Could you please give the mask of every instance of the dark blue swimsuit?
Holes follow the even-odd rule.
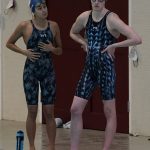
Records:
[[[55,74],[53,65],[52,60],[51,53],[45,52],[38,48],[38,44],[39,42],[48,43],[48,41],[52,42],[53,44],[53,37],[49,23],[46,30],[39,30],[36,28],[35,27],[32,21],[31,21],[33,28],[32,34],[27,44],[27,49],[31,49],[35,52],[37,52],[41,53],[39,59],[33,62],[31,61],[27,58],[24,68],[23,80],[24,82],[24,89],[26,97],[27,104],[30,105],[37,105],[38,103],[38,98],[39,84],[41,88],[41,100],[43,105],[52,104],[53,104],[55,99],[56,91]]]
[[[106,20],[107,16],[110,12],[109,10],[105,15],[99,22],[95,22],[92,18],[92,12],[90,13],[88,21],[86,27],[86,32],[85,30],[86,37],[88,41],[88,48],[89,50],[87,54],[85,65],[83,72],[79,81],[75,95],[77,96],[88,100],[91,96],[92,92],[97,85],[101,88],[102,99],[105,100],[110,100],[114,98],[115,96],[115,77],[116,79],[114,64],[113,60],[107,52],[103,53],[100,52],[105,49],[107,46],[112,44],[116,42],[116,38],[113,37],[108,30],[106,24]]]

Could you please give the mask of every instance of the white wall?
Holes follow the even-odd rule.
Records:
[[[14,9],[9,10],[7,15],[6,16],[3,12],[4,19],[4,26],[2,34],[2,45],[3,57],[2,55],[3,61],[3,91],[2,96],[3,101],[2,105],[3,109],[3,119],[13,120],[20,121],[26,121],[27,109],[23,87],[23,71],[25,59],[25,56],[22,55],[11,51],[6,48],[6,42],[19,23],[24,20],[28,20],[32,17],[28,7],[28,0],[16,0],[16,8]],[[25,48],[25,45],[22,39],[17,42],[17,43],[19,47]],[[2,5],[3,11],[7,4],[9,0],[4,0],[6,1],[2,1]],[[41,115],[38,115],[37,120],[39,123],[41,120]],[[40,113],[38,114],[41,114],[41,108],[38,109],[40,109]]]
[[[129,9],[130,21],[130,25],[142,36],[143,42],[141,46],[138,46],[139,60],[139,64],[138,68],[134,68],[131,62],[130,63],[130,75],[129,73],[130,79],[130,101],[131,105],[130,118],[130,133],[142,135],[146,135],[150,136],[150,9],[149,11],[150,4],[150,0],[142,0],[144,1],[138,0],[129,0],[130,4],[129,5],[130,11]]]

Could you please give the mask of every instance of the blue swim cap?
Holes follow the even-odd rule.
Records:
[[[41,3],[45,3],[45,0],[30,0],[29,5],[30,8],[33,13],[35,12],[35,8],[38,3],[41,4]]]

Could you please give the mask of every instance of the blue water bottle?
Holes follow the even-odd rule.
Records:
[[[23,150],[24,136],[24,132],[22,130],[18,130],[20,131],[17,131],[16,136],[16,141],[17,139],[16,144],[16,150]]]

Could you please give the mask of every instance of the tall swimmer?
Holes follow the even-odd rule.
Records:
[[[48,150],[55,150],[55,143],[56,127],[54,117],[54,104],[56,91],[55,74],[52,59],[52,53],[56,55],[62,55],[62,46],[59,27],[57,23],[53,21],[47,20],[48,11],[45,0],[30,0],[30,7],[33,14],[33,18],[28,21],[24,21],[19,24],[14,32],[10,37],[6,45],[10,49],[15,52],[19,53],[27,57],[24,68],[23,78],[24,86],[24,90],[26,98],[28,113],[26,123],[26,127],[27,135],[29,140],[30,150],[35,150],[34,139],[35,141],[36,125],[36,119],[38,107],[38,99],[39,83],[41,90],[41,100],[43,107],[44,114],[46,119],[46,125],[49,141]],[[26,49],[22,49],[15,44],[17,40],[22,37],[23,37],[25,43],[27,48]]]
[[[85,107],[90,97],[95,86],[99,86],[101,90],[103,102],[104,112],[107,122],[105,132],[105,137],[103,146],[102,150],[109,150],[116,131],[116,118],[115,95],[115,80],[116,80],[114,64],[114,53],[116,48],[122,47],[126,47],[134,45],[141,44],[141,39],[137,33],[133,31],[133,29],[127,25],[119,18],[117,14],[111,12],[107,9],[105,7],[106,0],[91,0],[92,10],[86,11],[80,14],[77,18],[71,29],[70,34],[71,38],[80,44],[81,44],[84,49],[87,53],[87,55],[84,69],[78,84],[76,91],[71,108],[71,150],[79,150],[79,145],[80,135],[83,127],[82,114]],[[117,38],[122,34],[128,38],[122,42],[117,42]],[[81,36],[80,31],[85,28],[85,34],[86,40]]]

